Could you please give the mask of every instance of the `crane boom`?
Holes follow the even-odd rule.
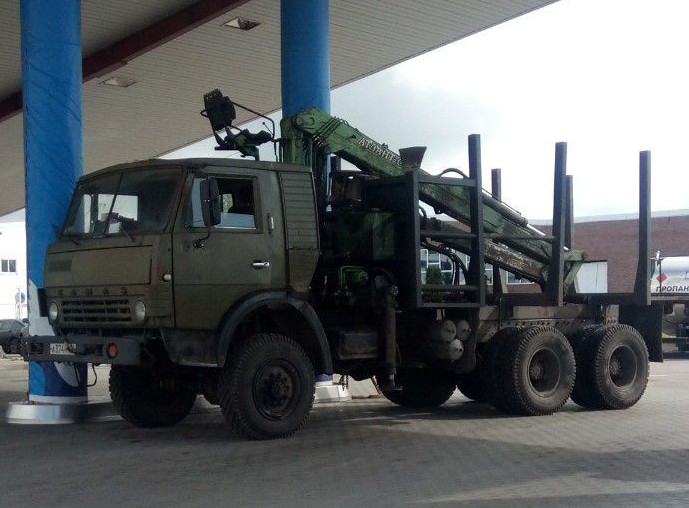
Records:
[[[334,154],[349,162],[365,173],[379,177],[402,176],[405,172],[400,155],[362,133],[343,120],[332,116],[316,108],[312,108],[282,120],[282,161],[313,166],[318,155]],[[551,245],[542,238],[543,234],[529,225],[526,219],[500,201],[483,192],[484,232],[494,236],[485,242],[485,256],[487,261],[535,282],[544,283],[546,279],[552,251]],[[470,224],[470,196],[468,188],[425,183],[420,185],[419,193],[422,199],[439,213],[443,213],[463,224]],[[570,273],[566,280],[571,280],[582,259],[582,253],[577,251],[566,251],[565,256]],[[461,239],[447,239],[444,244],[463,252],[469,251],[469,242]],[[424,170],[418,169],[421,174],[428,175]]]

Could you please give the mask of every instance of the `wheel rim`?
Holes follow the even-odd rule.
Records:
[[[295,394],[299,393],[300,384],[297,371],[293,365],[283,359],[275,359],[263,364],[254,377],[253,390],[254,403],[259,413],[266,418],[272,420],[279,420],[284,418],[292,412],[298,401]]]
[[[621,345],[613,350],[608,363],[608,369],[610,378],[614,385],[620,388],[626,388],[633,384],[637,376],[638,368],[638,364],[636,356],[633,350],[628,345]]]
[[[547,397],[553,394],[559,385],[561,374],[560,375],[561,368],[560,361],[557,355],[551,349],[539,349],[531,357],[528,363],[528,377],[529,383],[533,390],[541,397]]]

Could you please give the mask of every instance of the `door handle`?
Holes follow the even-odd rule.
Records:
[[[269,268],[271,264],[267,261],[262,261],[259,260],[252,262],[252,267],[255,269],[260,269]]]

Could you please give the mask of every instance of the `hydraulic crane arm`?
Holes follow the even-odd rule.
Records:
[[[283,119],[281,123],[282,134],[281,155],[284,162],[303,164],[312,166],[319,155],[334,154],[351,163],[363,172],[380,177],[404,175],[401,157],[385,145],[381,145],[340,119],[333,117],[317,108],[313,108]],[[543,283],[547,275],[551,254],[551,245],[538,237],[543,235],[530,226],[522,216],[485,192],[483,198],[484,232],[500,237],[493,240],[486,240],[485,255],[487,261],[533,281]],[[419,195],[439,213],[444,213],[464,224],[470,224],[470,197],[468,188],[431,184],[421,184]],[[570,251],[565,254],[568,266],[578,267],[582,257],[580,252]],[[467,253],[469,242],[458,240],[446,240],[445,244]],[[429,174],[420,169],[421,174]]]

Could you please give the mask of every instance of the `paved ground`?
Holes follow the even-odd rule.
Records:
[[[488,406],[470,402],[457,394],[437,412],[417,412],[400,409],[381,399],[359,399],[347,404],[317,406],[304,430],[291,439],[267,442],[244,442],[228,437],[218,413],[192,415],[177,427],[160,430],[135,429],[121,420],[107,423],[41,427],[0,424],[0,476],[3,484],[0,506],[14,507],[69,506],[163,506],[397,506],[401,505],[486,507],[601,506],[689,506],[689,356],[673,353],[664,364],[654,364],[647,394],[637,406],[625,411],[587,412],[570,403],[554,417],[504,417]],[[8,401],[17,399],[25,386],[26,375],[19,362],[0,359],[0,407],[4,411]]]

